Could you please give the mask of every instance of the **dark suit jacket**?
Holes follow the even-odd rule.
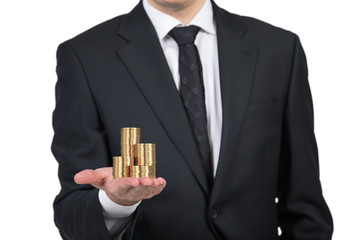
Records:
[[[56,107],[53,117],[53,124],[55,132],[52,150],[59,163],[59,176],[62,188],[54,203],[56,225],[64,239],[111,239],[104,223],[101,206],[98,199],[98,190],[89,185],[76,185],[73,180],[73,175],[82,170],[111,166],[112,156],[120,154],[120,127],[133,126],[142,128],[141,141],[157,143],[157,175],[167,179],[167,186],[161,194],[140,204],[126,233],[125,239],[156,239],[173,240],[182,239],[291,240],[330,240],[332,233],[332,218],[323,197],[320,183],[317,147],[313,129],[313,107],[307,76],[306,59],[298,37],[292,33],[252,18],[234,15],[213,4],[217,28],[223,115],[223,124],[220,157],[216,176],[212,187],[207,183],[206,177],[187,117],[154,28],[140,3],[130,13],[114,18],[91,29],[60,45],[57,54],[57,64]],[[282,236],[278,237],[278,225],[282,230]]]

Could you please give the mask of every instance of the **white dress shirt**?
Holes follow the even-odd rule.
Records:
[[[222,123],[222,108],[219,69],[217,41],[215,19],[214,19],[212,6],[210,0],[206,0],[202,7],[188,25],[195,25],[201,28],[195,40],[195,45],[197,46],[201,61],[203,71],[203,76],[205,96],[205,102],[207,114],[209,140],[214,171],[213,173],[215,177],[218,161],[221,141]],[[184,26],[181,22],[173,17],[158,10],[150,5],[147,0],[143,0],[143,6],[155,29],[165,56],[178,90],[180,86],[179,63],[179,49],[177,43],[167,34],[175,27]],[[115,203],[109,199],[104,191],[99,190],[99,199],[102,206],[105,223],[112,236],[117,235],[116,239],[121,239],[123,231],[119,235],[119,229],[121,230],[131,215],[136,209],[139,203],[132,206],[122,206]]]

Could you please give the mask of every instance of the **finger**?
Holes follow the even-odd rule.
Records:
[[[78,173],[74,176],[74,179],[77,184],[89,184],[98,180],[98,177],[95,171],[94,170],[86,169],[88,170],[84,170]]]
[[[158,180],[159,179],[154,178],[156,179],[153,179],[153,183],[152,186],[158,186],[160,184]]]
[[[87,169],[88,170],[84,170],[78,173],[74,176],[74,181],[78,184],[90,184],[96,187],[100,188],[103,183],[105,178],[108,177],[106,169],[105,171],[97,170],[96,172],[95,170]]]
[[[145,186],[150,186],[154,184],[153,179],[146,177],[143,177],[139,178],[140,183]]]
[[[166,182],[164,178],[160,177],[156,179],[158,180],[160,185],[165,185],[166,187]]]
[[[101,174],[101,175],[112,176],[113,168],[111,167],[102,167],[104,168],[99,168],[95,170],[97,172]]]
[[[144,177],[139,179],[141,183],[142,184],[147,186],[152,185],[152,186],[165,185],[166,183],[166,181],[162,178],[161,177],[157,178],[146,178]]]

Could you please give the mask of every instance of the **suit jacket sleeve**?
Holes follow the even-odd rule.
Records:
[[[57,53],[57,69],[58,81],[56,87],[56,107],[53,114],[53,126],[55,134],[52,145],[52,151],[59,164],[59,171],[58,173],[61,185],[61,191],[54,201],[55,223],[59,229],[61,236],[65,239],[111,239],[103,219],[102,210],[98,197],[98,190],[90,185],[78,185],[74,182],[73,178],[76,173],[85,169],[94,169],[100,167],[108,166],[110,157],[105,133],[88,85],[85,72],[75,52],[72,48],[69,43],[64,43],[59,46]]]
[[[330,240],[332,235],[333,228],[333,224],[331,215],[323,197],[319,177],[319,168],[317,146],[314,131],[313,110],[312,99],[309,85],[306,58],[298,37],[296,35],[292,67],[292,73],[290,81],[285,111],[281,158],[278,193],[278,215],[282,234],[281,239],[288,240]]]

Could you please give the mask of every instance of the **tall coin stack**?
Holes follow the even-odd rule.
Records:
[[[155,148],[155,144],[151,143],[140,143],[140,128],[128,127],[121,129],[121,156],[113,156],[113,178],[133,177],[137,178],[144,177],[156,178],[156,163]]]

